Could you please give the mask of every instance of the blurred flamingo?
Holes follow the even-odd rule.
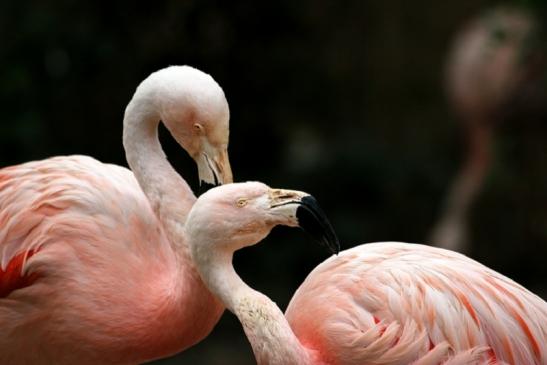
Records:
[[[158,140],[157,128],[161,119],[178,143],[196,160],[201,181],[210,184],[232,182],[228,153],[229,108],[222,89],[209,75],[187,66],[173,66],[154,73],[141,83],[125,111],[123,140],[128,162],[134,173],[123,167],[103,163],[86,156],[57,157],[0,169],[0,359],[0,364],[134,364],[176,353],[203,339],[217,322],[224,308],[204,286],[190,258],[182,227],[195,198],[190,188],[168,163]]]
[[[523,10],[505,6],[501,6],[492,9],[469,23],[457,36],[448,59],[446,87],[450,103],[463,124],[467,145],[467,154],[465,162],[450,189],[444,204],[442,216],[432,231],[430,242],[440,247],[463,252],[469,251],[468,226],[468,217],[471,206],[482,186],[492,159],[492,145],[495,130],[508,106],[522,91],[532,75],[536,59],[533,55],[533,41],[537,35],[536,23],[531,15]]]
[[[270,299],[246,285],[232,267],[232,256],[235,250],[257,243],[276,225],[300,226],[336,253],[339,246],[335,233],[315,200],[306,193],[287,190],[271,189],[263,184],[255,182],[226,185],[212,189],[197,200],[189,214],[185,227],[192,257],[205,283],[239,319],[250,342],[259,365],[316,365],[411,364],[415,365],[510,364],[542,365],[547,363],[547,303],[515,282],[461,254],[429,246],[392,242],[365,244],[345,251],[328,259],[313,270],[291,300],[285,316]]]

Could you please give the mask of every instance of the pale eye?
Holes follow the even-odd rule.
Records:
[[[248,200],[245,198],[239,198],[236,202],[237,207],[245,207],[243,206],[247,205]]]

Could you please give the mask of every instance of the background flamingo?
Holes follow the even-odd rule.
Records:
[[[493,142],[496,128],[505,119],[510,106],[524,94],[531,81],[536,75],[538,47],[534,44],[538,35],[538,25],[530,13],[518,8],[505,6],[498,6],[476,17],[459,32],[448,58],[446,87],[452,108],[458,115],[463,126],[467,147],[465,162],[452,185],[446,198],[441,217],[433,230],[430,242],[437,246],[462,252],[469,251],[468,223],[470,208],[481,188],[492,162]]]
[[[172,354],[193,345],[208,334],[221,315],[223,307],[204,287],[189,257],[181,225],[196,198],[186,183],[168,163],[158,142],[157,125],[161,119],[173,136],[197,162],[200,179],[211,184],[231,182],[232,178],[227,154],[229,111],[223,91],[209,75],[187,66],[174,66],[152,73],[137,89],[125,112],[123,139],[128,161],[135,175],[125,168],[100,162],[85,156],[57,157],[0,169],[0,319],[0,364],[132,364]]]
[[[313,271],[294,295],[284,317],[280,309],[269,298],[247,286],[236,273],[232,265],[232,255],[237,249],[255,244],[265,237],[275,225],[300,226],[337,251],[338,242],[331,226],[313,198],[302,192],[272,189],[261,183],[228,184],[211,190],[197,200],[188,216],[185,227],[192,256],[205,283],[239,319],[252,346],[259,365],[378,364],[545,364],[547,360],[547,303],[515,282],[467,257],[451,251],[422,245],[388,242],[361,245],[345,251],[326,260]]]

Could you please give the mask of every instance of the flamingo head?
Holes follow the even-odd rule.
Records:
[[[226,98],[222,89],[210,75],[189,66],[172,66],[160,70],[150,75],[139,87],[136,94],[151,100],[154,110],[174,138],[190,155],[197,162],[201,189],[232,182],[232,174],[227,151],[229,136],[229,108]]]
[[[275,225],[298,226],[308,233],[321,244],[325,246],[333,253],[339,253],[339,241],[325,214],[311,195],[298,191],[279,189],[273,189],[264,184],[257,182],[240,183],[224,185],[211,189],[200,197],[193,206],[185,225],[190,248],[194,259],[202,261],[213,253],[224,252],[231,254],[238,249],[255,244],[267,236]]]

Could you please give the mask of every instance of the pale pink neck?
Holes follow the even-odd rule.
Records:
[[[478,125],[468,130],[467,147],[467,155],[466,160],[454,184],[449,196],[449,210],[456,212],[463,216],[467,214],[471,204],[474,200],[482,185],[490,162],[492,131],[490,126],[485,124],[483,125]]]
[[[279,307],[267,297],[245,284],[235,271],[232,265],[232,254],[220,254],[213,257],[210,256],[203,260],[196,260],[196,264],[209,289],[219,298],[229,310],[237,316],[253,349],[256,360],[259,365],[312,365],[311,352],[302,345],[294,333]]]
[[[483,184],[491,159],[491,149],[493,128],[491,123],[487,123],[487,120],[476,120],[467,131],[467,153],[466,160],[455,180],[447,196],[442,216],[435,230],[433,241],[442,247],[465,252],[467,249],[466,234],[468,217],[471,206],[480,190]],[[445,240],[451,240],[444,237],[452,231],[457,238],[452,238],[452,242],[442,242]]]
[[[174,282],[172,295],[169,300],[174,304],[170,308],[177,313],[177,317],[184,319],[176,322],[172,317],[171,321],[175,324],[183,323],[173,333],[181,338],[183,348],[177,347],[178,351],[192,345],[205,337],[211,330],[223,311],[221,303],[208,291],[196,270],[187,246],[183,227],[189,212],[196,199],[188,184],[180,177],[168,162],[159,142],[157,129],[160,121],[159,113],[154,110],[154,104],[150,97],[138,90],[125,111],[123,140],[127,161],[155,213],[165,230],[170,246],[168,254],[172,254],[176,262],[173,268],[174,273],[172,277]],[[161,242],[149,242],[150,245],[161,245]]]
[[[155,213],[164,226],[169,236],[172,246],[186,251],[182,228],[189,212],[196,199],[190,187],[172,167],[167,160],[159,142],[158,136],[159,114],[154,108],[154,103],[149,96],[136,94],[126,109],[124,120],[123,142],[128,163],[144,193],[147,197]]]

